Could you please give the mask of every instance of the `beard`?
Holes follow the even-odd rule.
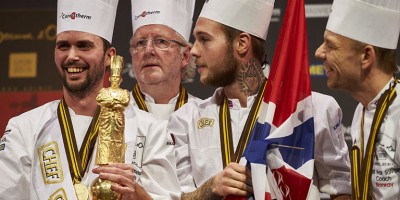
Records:
[[[209,86],[218,87],[223,87],[231,84],[234,83],[237,78],[238,69],[239,63],[239,61],[234,57],[231,45],[228,45],[226,49],[226,53],[224,58],[218,62],[217,62],[209,69],[213,69],[213,71],[210,70],[209,75],[204,81],[204,84]]]
[[[92,72],[88,72],[86,78],[82,81],[84,82],[76,83],[72,83],[68,82],[66,77],[65,74],[61,74],[61,78],[63,83],[63,85],[67,90],[69,92],[74,94],[78,96],[85,96],[89,93],[101,82],[101,86],[102,85],[104,73],[104,70],[102,66],[104,65],[104,57],[103,55],[102,60],[102,61],[99,66],[91,66],[93,67],[93,71]],[[84,69],[89,70],[90,66],[86,63],[82,64],[74,62],[70,63],[67,63],[62,65],[62,69],[66,69],[66,67],[72,66],[81,67],[86,68]],[[67,73],[69,72],[64,72]]]

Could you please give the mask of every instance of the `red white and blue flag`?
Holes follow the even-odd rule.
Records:
[[[308,56],[304,0],[289,0],[273,60],[258,120],[252,132],[241,162],[246,160],[251,169],[255,200],[268,199],[306,199],[311,188],[314,165],[314,121],[313,117]]]

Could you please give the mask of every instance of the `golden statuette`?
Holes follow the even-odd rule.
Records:
[[[95,163],[98,165],[106,165],[112,163],[124,163],[125,151],[124,131],[125,123],[124,111],[129,103],[129,91],[120,88],[120,83],[123,81],[121,76],[123,68],[123,57],[119,56],[113,56],[111,59],[111,64],[110,69],[111,71],[109,79],[111,83],[111,87],[101,89],[96,99],[101,108],[99,123],[97,150]],[[107,200],[120,199],[121,195],[111,190],[112,181],[103,180],[96,178],[91,186],[91,199],[96,200]]]

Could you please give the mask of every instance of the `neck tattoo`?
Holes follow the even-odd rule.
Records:
[[[247,63],[241,63],[239,68],[238,77],[238,81],[241,91],[242,92],[248,96],[254,95],[258,92],[263,80],[263,74],[261,65],[254,59],[250,59]]]

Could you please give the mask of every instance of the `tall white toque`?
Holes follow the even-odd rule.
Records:
[[[118,0],[58,0],[57,13],[57,34],[66,31],[79,31],[91,33],[99,36],[105,39],[111,43],[113,35]]]
[[[266,40],[268,31],[269,25],[271,18],[274,5],[274,0],[206,0],[199,17],[206,18],[220,23],[242,31],[246,32],[252,35],[260,38]]]
[[[173,29],[181,35],[188,41],[190,37],[191,31],[193,14],[195,5],[195,0],[131,0],[132,10],[132,21],[133,33],[142,26],[153,24],[158,24],[165,25]]]
[[[400,0],[334,0],[332,7],[332,11],[329,17],[326,29],[343,36],[368,44],[387,49],[396,49],[399,37],[400,29]]]

